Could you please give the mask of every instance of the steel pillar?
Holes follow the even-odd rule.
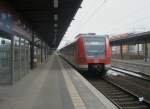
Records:
[[[139,48],[139,44],[137,44],[138,46],[137,51],[138,55],[140,55]]]
[[[19,81],[21,78],[21,67],[22,69],[21,60],[21,37],[19,37]]]
[[[147,61],[148,55],[148,51],[147,42],[145,42],[144,46],[145,44],[144,49],[144,59],[146,63]]]
[[[120,47],[120,51],[121,59],[123,59],[123,45],[121,43]]]
[[[10,83],[13,84],[14,82],[14,36],[12,36],[11,39],[11,65],[10,78]]]
[[[30,68],[33,69],[34,67],[34,43],[35,33],[33,33],[32,37],[32,41],[30,43]]]
[[[43,41],[41,41],[41,62],[43,62]]]

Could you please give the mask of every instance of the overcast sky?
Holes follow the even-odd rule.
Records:
[[[63,47],[65,44],[66,43],[72,41],[76,35],[77,35],[80,33],[95,33],[100,35],[107,34],[113,35],[116,34],[120,34],[130,32],[138,32],[149,31],[150,29],[150,0],[83,0],[83,1],[81,5],[82,8],[79,9],[77,13],[74,17],[75,20],[72,21],[61,42],[59,48]]]

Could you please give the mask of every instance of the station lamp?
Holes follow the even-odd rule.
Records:
[[[54,21],[57,21],[58,19],[58,14],[54,14]]]
[[[59,1],[58,0],[54,0],[54,8],[58,8],[59,7],[58,3],[59,5]]]
[[[55,28],[58,27],[58,24],[55,23],[54,26]]]

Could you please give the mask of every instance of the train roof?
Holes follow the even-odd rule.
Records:
[[[80,34],[75,37],[75,39],[81,37],[94,37],[92,36],[97,37],[105,37],[109,35],[97,35],[93,33],[88,33],[86,34]]]
[[[63,49],[64,48],[69,45],[78,40],[79,37],[94,37],[92,36],[97,37],[107,37],[109,35],[97,35],[94,33],[90,34],[92,33],[89,33],[85,34],[78,34],[73,41],[70,42],[65,45],[64,45]]]

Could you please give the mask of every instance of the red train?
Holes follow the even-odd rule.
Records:
[[[109,41],[109,37],[107,35],[103,35],[87,34],[79,34],[76,38],[72,43],[68,44],[63,48],[60,51],[61,55],[66,59],[73,65],[78,69],[81,70],[91,70],[96,69],[102,72],[103,72],[107,71],[110,67],[111,51],[111,49]]]

